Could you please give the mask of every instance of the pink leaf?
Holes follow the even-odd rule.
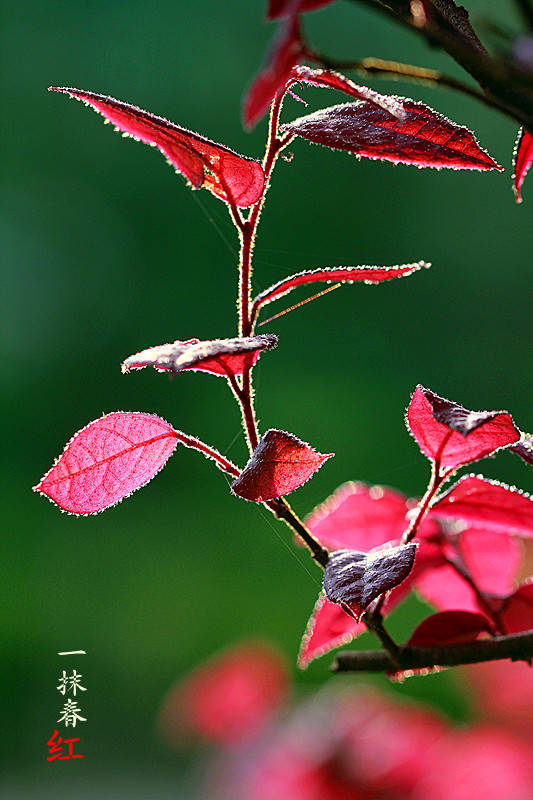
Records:
[[[480,610],[476,594],[472,587],[463,579],[451,565],[444,564],[415,576],[413,580],[413,585],[419,595],[428,603],[441,611],[457,610],[468,611],[478,614]]]
[[[444,494],[437,498],[430,511],[431,516],[467,522],[470,527],[478,527],[488,530],[518,534],[522,536],[533,536],[533,499],[525,493],[494,481],[489,481],[481,476],[467,475],[462,478]]]
[[[507,632],[511,634],[533,629],[533,582],[529,582],[521,586],[514,594],[509,597],[504,605],[502,614],[505,626]]]
[[[288,494],[302,485],[334,454],[321,454],[292,434],[280,430],[270,429],[264,434],[247,465],[231,487],[233,493],[248,500],[262,502]]]
[[[55,91],[63,92],[91,106],[121,131],[141,141],[157,146],[176,170],[184,175],[194,188],[204,186],[221,199],[242,207],[247,207],[257,202],[262,194],[264,186],[264,175],[262,167],[257,161],[238,154],[228,148],[137,107],[100,94],[63,87],[50,87]]]
[[[382,547],[367,553],[350,550],[340,550],[330,553],[324,575],[324,589],[328,600],[349,608],[358,620],[373,600],[403,582],[413,568],[417,545],[412,543],[393,547]]]
[[[412,647],[429,647],[475,640],[482,632],[493,633],[493,627],[490,621],[482,613],[457,610],[452,610],[431,615],[421,622],[414,631],[407,644]]]
[[[262,350],[276,347],[278,340],[274,334],[265,334],[253,337],[201,341],[197,339],[182,341],[177,340],[173,343],[146,349],[128,358],[123,362],[122,371],[127,373],[132,369],[139,369],[149,365],[159,370],[178,372],[185,370],[194,370],[205,371],[220,376],[230,376],[241,375],[256,363]]]
[[[333,649],[349,642],[356,636],[367,629],[362,622],[357,622],[354,618],[344,611],[341,606],[331,602],[321,592],[303,638],[298,659],[298,665],[302,670],[314,659],[323,655]]]
[[[314,10],[329,4],[335,0],[295,0],[269,0],[267,15],[268,19],[274,19],[289,16],[294,13],[295,7],[298,13]]]
[[[303,54],[303,46],[301,40],[299,23],[297,14],[298,6],[293,3],[288,19],[282,24],[279,35],[271,45],[265,64],[253,82],[244,99],[243,112],[244,125],[248,128],[252,128],[268,109],[278,91],[283,90],[290,78],[292,69]]]
[[[441,397],[419,385],[412,397],[407,413],[407,423],[422,452],[430,459],[438,459],[441,466],[454,468],[469,463],[493,453],[519,440],[520,434],[507,412],[474,412]]]
[[[367,266],[322,268],[303,272],[292,275],[275,284],[259,294],[254,301],[254,308],[257,310],[264,305],[283,296],[299,286],[317,282],[344,282],[351,283],[360,281],[369,284],[374,284],[400,277],[409,275],[422,268],[431,266],[423,260],[415,263],[388,267]]]
[[[473,135],[468,129],[453,122],[424,105],[405,98],[396,98],[401,101],[405,118],[399,119],[373,103],[366,101],[334,106],[297,119],[283,126],[281,130],[331,148],[346,150],[358,156],[426,167],[480,170],[502,169],[479,145]]]
[[[183,681],[178,682],[165,700],[159,715],[159,726],[166,739],[175,745],[181,742],[184,733],[196,733],[222,746],[238,746],[248,741],[259,733],[286,698],[288,683],[286,666],[277,652],[263,643],[247,642],[236,646],[214,657]]]
[[[380,107],[394,116],[404,119],[405,115],[404,107],[401,99],[394,97],[380,94],[365,86],[358,85],[341,74],[330,70],[316,69],[301,65],[297,65],[293,68],[291,76],[295,81],[305,83],[317,87],[335,89],[356,99],[368,101]]]
[[[520,441],[510,446],[509,449],[519,455],[527,464],[533,465],[533,434],[522,433]]]
[[[77,514],[86,514],[98,512],[120,501],[126,496],[149,481],[161,468],[174,450],[179,440],[179,434],[166,422],[157,416],[136,412],[114,412],[91,423],[74,435],[59,458],[34,489],[47,496],[64,510]]]
[[[514,173],[513,177],[514,183],[514,189],[517,203],[522,203],[521,189],[524,179],[533,161],[533,136],[523,127],[520,131],[515,149],[514,166]]]
[[[480,591],[497,596],[505,596],[514,590],[519,573],[523,558],[523,549],[520,541],[517,537],[488,529],[468,529],[461,532],[458,537],[458,549],[474,582]]]

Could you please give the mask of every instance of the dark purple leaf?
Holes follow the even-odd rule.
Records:
[[[376,549],[368,553],[351,550],[340,550],[332,552],[329,557],[324,576],[324,589],[328,600],[350,609],[358,620],[373,600],[401,583],[409,574],[413,568],[417,545],[411,544]]]
[[[479,170],[503,169],[479,146],[474,136],[468,129],[453,122],[424,105],[405,98],[396,98],[401,100],[404,116],[401,120],[373,103],[365,101],[334,106],[300,118],[283,126],[282,130],[324,146],[349,151],[357,156],[427,167]]]
[[[533,435],[528,433],[522,433],[520,440],[516,443],[510,446],[508,449],[514,452],[522,458],[527,464],[533,465]]]
[[[122,363],[122,371],[127,372],[147,366],[153,366],[157,369],[176,373],[185,370],[195,370],[204,371],[221,376],[231,376],[240,375],[255,364],[262,350],[275,348],[279,339],[273,334],[265,334],[252,337],[201,341],[197,339],[177,342],[147,349],[129,357]]]

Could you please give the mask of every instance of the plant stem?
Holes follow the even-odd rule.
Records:
[[[278,518],[283,519],[308,548],[314,560],[324,569],[327,563],[329,556],[329,551],[320,544],[312,535],[295,513],[287,502],[283,496],[270,501],[266,501],[265,504]]]
[[[338,654],[330,669],[335,672],[352,672],[356,671],[375,672],[394,672],[399,669],[405,671],[443,667],[505,659],[530,662],[533,657],[533,631],[519,633],[464,643],[431,647],[411,647],[404,645],[399,648],[396,659],[384,650],[374,651],[345,651]]]

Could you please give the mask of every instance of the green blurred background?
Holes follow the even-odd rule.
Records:
[[[5,353],[3,359],[4,576],[1,591],[3,779],[6,798],[81,797],[160,798],[185,796],[187,758],[169,753],[155,731],[156,712],[171,683],[216,650],[246,636],[265,637],[280,646],[292,665],[317,592],[318,573],[284,528],[262,509],[233,498],[221,473],[196,453],[180,449],[152,483],[103,515],[76,519],[30,491],[75,431],[106,411],[150,411],[212,444],[242,465],[246,458],[237,409],[224,381],[189,372],[172,381],[150,370],[122,377],[119,362],[141,348],[173,340],[232,336],[236,332],[234,233],[223,205],[206,192],[191,193],[156,150],[120,137],[93,112],[45,88],[66,85],[108,94],[164,116],[248,155],[262,157],[266,120],[251,134],[243,132],[239,117],[243,93],[258,68],[275,26],[265,26],[263,2],[65,2],[2,2],[3,152],[2,229]],[[511,189],[511,161],[517,125],[475,102],[447,91],[376,81],[374,89],[413,96],[472,129],[505,173],[440,172],[376,163],[295,141],[293,162],[278,164],[258,236],[253,286],[259,291],[293,271],[335,264],[395,264],[425,258],[433,269],[379,287],[347,286],[264,327],[280,336],[279,348],[262,356],[257,369],[257,409],[262,429],[280,426],[335,456],[290,502],[303,516],[349,478],[390,484],[413,496],[424,491],[429,467],[404,427],[403,412],[418,382],[473,409],[508,408],[521,428],[532,431],[532,313],[533,175],[525,182],[523,206],[516,206]],[[305,19],[312,42],[326,53],[340,58],[376,56],[460,72],[450,60],[367,9],[343,0]],[[87,689],[78,702],[87,722],[78,726],[84,760],[47,763],[47,744],[63,701],[55,687],[64,664],[57,651],[86,649],[75,663]],[[429,699],[459,720],[468,715],[468,705],[451,672],[409,682],[399,691]],[[480,466],[485,475],[532,490],[531,469],[505,452]],[[490,17],[520,31],[510,2],[469,2],[475,20]],[[403,637],[426,612],[414,599],[394,614],[392,630]],[[327,656],[296,677],[300,689],[329,680]],[[306,90],[311,108],[342,101],[338,94]],[[284,119],[302,115],[302,107],[288,98]]]

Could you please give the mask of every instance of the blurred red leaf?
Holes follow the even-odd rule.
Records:
[[[231,376],[240,375],[256,363],[262,350],[277,347],[278,338],[272,334],[265,334],[254,337],[250,337],[201,341],[197,339],[182,341],[178,340],[173,343],[146,349],[126,359],[122,365],[122,371],[127,372],[147,366],[153,366],[157,369],[176,373],[183,370],[194,370],[205,371],[220,376]]]
[[[403,582],[413,568],[417,545],[412,543],[389,547],[382,547],[367,553],[350,550],[340,550],[331,552],[324,572],[324,589],[328,600],[349,608],[358,619],[373,600]]]
[[[518,139],[515,150],[514,165],[514,189],[517,203],[522,203],[521,189],[524,179],[533,161],[533,137],[526,129],[522,128],[519,133]]]
[[[295,0],[269,0],[267,15],[268,19],[274,19],[290,15],[294,13],[295,8],[298,13],[314,10],[334,2],[334,0]]]
[[[479,527],[483,529],[524,536],[533,536],[533,499],[525,493],[497,482],[487,480],[481,476],[467,475],[462,478],[445,493],[439,497],[431,507],[429,513],[435,517],[464,521],[471,527]]]
[[[419,624],[411,636],[407,644],[412,647],[427,647],[471,641],[476,639],[482,633],[493,633],[493,627],[489,619],[479,612],[474,612],[458,610],[451,610],[434,614],[428,617]]]
[[[196,188],[203,186],[224,201],[229,201],[240,207],[247,207],[257,202],[261,196],[264,186],[264,172],[258,161],[240,155],[228,148],[137,107],[100,94],[64,87],[51,87],[51,90],[65,93],[91,106],[124,133],[136,139],[156,146],[167,158],[170,163]]]
[[[480,611],[476,593],[469,583],[463,579],[450,564],[442,564],[415,576],[412,583],[415,590],[425,601],[440,611],[459,610],[476,613]]]
[[[303,485],[333,454],[321,454],[292,434],[280,430],[270,429],[263,436],[249,461],[238,478],[233,483],[231,487],[233,493],[248,500],[261,502],[283,496]]]
[[[161,708],[159,716],[159,726],[166,739],[173,744],[178,744],[183,739],[184,727],[191,733],[198,734],[223,746],[239,745],[257,735],[269,720],[273,712],[281,706],[287,694],[288,678],[286,666],[279,653],[265,644],[252,642],[238,645],[214,657],[191,675],[171,689]]]
[[[283,89],[291,77],[291,71],[303,54],[303,49],[297,12],[299,7],[293,3],[287,20],[282,23],[278,36],[271,44],[263,67],[254,80],[244,99],[243,110],[243,118],[246,128],[252,128],[268,109],[277,92]]]
[[[508,598],[504,604],[502,614],[505,626],[507,632],[511,634],[533,629],[533,582],[523,584]]]
[[[281,130],[331,148],[346,150],[358,156],[426,167],[480,170],[502,169],[479,145],[474,136],[468,129],[453,122],[424,105],[405,98],[400,98],[405,116],[401,120],[373,103],[366,101],[333,106],[299,118],[283,126]]]
[[[74,435],[52,467],[33,489],[45,495],[63,509],[74,514],[86,514],[98,512],[118,502],[132,492],[146,483],[160,470],[174,450],[179,440],[179,435],[167,422],[156,416],[138,412],[114,412],[94,421]]]
[[[490,454],[519,440],[521,436],[508,412],[474,412],[437,395],[430,390],[418,385],[408,407],[406,422],[423,453],[430,459],[439,458],[441,466],[454,468],[474,461]]]
[[[257,310],[264,305],[285,295],[298,286],[318,282],[344,282],[351,283],[360,281],[369,284],[375,284],[398,277],[406,276],[424,267],[428,267],[431,265],[423,261],[414,263],[388,267],[382,267],[368,266],[321,268],[292,275],[273,285],[259,294],[254,301],[254,308]]]
[[[510,446],[509,449],[519,455],[527,464],[533,465],[533,434],[522,433],[520,441]]]

